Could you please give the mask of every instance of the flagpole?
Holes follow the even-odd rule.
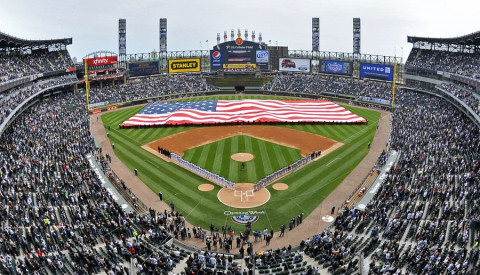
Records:
[[[85,81],[86,93],[86,97],[87,111],[89,111],[90,110],[89,105],[89,90],[88,73],[88,66],[87,59],[84,59],[84,67],[85,75],[84,77]]]

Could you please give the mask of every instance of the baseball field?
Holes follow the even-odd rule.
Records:
[[[224,225],[231,226],[236,230],[243,230],[244,226],[238,223],[247,216],[256,217],[252,228],[259,230],[266,228],[278,231],[282,224],[287,224],[294,217],[301,213],[307,215],[315,209],[324,198],[358,165],[368,152],[368,143],[373,140],[380,114],[375,111],[346,106],[350,111],[367,119],[369,123],[365,125],[301,125],[275,126],[316,135],[335,142],[340,145],[317,160],[310,163],[299,170],[276,181],[288,185],[287,190],[275,190],[272,185],[266,187],[270,196],[267,202],[258,207],[246,209],[230,207],[222,203],[217,196],[221,187],[213,184],[213,191],[200,191],[198,186],[210,182],[170,162],[164,161],[154,152],[143,149],[142,146],[181,133],[194,133],[189,131],[203,127],[175,127],[118,129],[118,125],[138,112],[144,106],[140,106],[103,114],[102,119],[111,143],[115,143],[115,153],[132,172],[136,167],[139,172],[138,176],[154,193],[163,192],[163,198],[167,203],[174,202],[176,210],[180,211],[190,223],[207,229],[211,222],[217,227]],[[269,173],[294,162],[301,157],[301,145],[291,145],[251,135],[235,135],[183,150],[183,158],[208,170],[221,175],[235,182],[255,182]],[[274,97],[252,96],[224,96],[216,97],[191,98],[187,100],[224,99],[228,100],[249,98],[258,99],[281,99]],[[230,157],[236,153],[247,153],[253,156],[252,160],[245,161],[245,165]],[[208,128],[220,128],[224,126],[216,126]],[[271,132],[276,128],[267,128]],[[179,143],[181,139],[173,139]]]

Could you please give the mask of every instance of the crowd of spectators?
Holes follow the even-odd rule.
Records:
[[[467,118],[443,99],[401,90],[397,99],[397,104],[392,119],[391,148],[400,152],[400,158],[391,170],[373,199],[362,212],[351,207],[343,209],[335,220],[333,228],[315,237],[305,245],[306,254],[313,257],[335,274],[345,274],[351,267],[351,263],[357,259],[351,255],[355,252],[365,257],[370,267],[370,274],[474,274],[480,266],[478,244],[480,237],[479,193],[478,188],[480,181],[480,133],[478,128]]]
[[[351,95],[359,97],[368,97],[382,99],[390,101],[392,97],[392,83],[367,79],[361,79],[349,77],[345,77],[322,74],[308,75],[295,74],[291,75],[285,74],[277,74],[272,81],[266,84],[263,88],[263,90],[274,91],[289,91],[314,94],[317,95],[327,94],[332,95]]]
[[[471,88],[470,88],[466,85],[455,84],[446,82],[442,82],[439,86],[441,88],[449,92],[462,101],[468,106],[475,112],[479,115],[480,115],[480,94],[476,94],[476,96],[474,95],[475,91]]]
[[[392,88],[391,83],[375,80],[333,76],[329,75],[295,75],[275,74],[273,80],[261,87],[265,91],[288,91],[319,95],[323,94],[336,96],[339,95],[345,95],[354,96],[361,100],[365,100],[374,102],[377,98],[388,105],[392,97]],[[94,104],[98,103],[105,105],[142,99],[151,97],[168,96],[196,92],[214,91],[215,87],[207,82],[204,76],[198,75],[169,75],[167,76],[154,76],[150,78],[134,79],[125,84],[100,88],[92,87],[90,90],[90,103]]]
[[[8,55],[0,56],[0,83],[10,80],[30,75],[46,72],[64,70],[73,67],[73,62],[67,50],[60,50],[62,51],[40,52],[36,52],[28,54],[18,55]]]
[[[319,266],[333,274],[349,274],[358,271],[360,254],[369,265],[371,274],[474,274],[480,267],[478,244],[480,240],[480,154],[480,131],[469,119],[442,99],[401,89],[397,96],[392,122],[391,148],[400,152],[400,157],[363,213],[351,207],[342,209],[331,228],[300,243],[301,252],[295,253],[289,248],[255,252],[246,233],[236,237],[222,227],[223,241],[217,228],[211,228],[210,237],[201,229],[193,228],[193,236],[200,238],[217,249],[215,242],[227,253],[235,245],[245,262],[244,274],[255,268],[284,273],[294,268],[307,274],[318,274],[318,267],[305,267],[304,256],[312,257]],[[85,155],[92,152],[108,171],[108,163],[94,144],[90,131],[84,93],[66,93],[44,99],[17,118],[0,138],[0,210],[3,217],[0,221],[0,271],[5,274],[77,273],[82,274],[107,273],[128,274],[129,268],[125,263],[133,259],[135,271],[146,274],[171,272],[175,265],[188,255],[184,251],[164,244],[171,238],[183,239],[192,237],[190,228],[186,228],[183,216],[175,211],[156,212],[152,208],[147,214],[125,213],[91,170]],[[324,75],[289,75],[277,74],[264,90],[283,90],[318,94],[329,93],[391,99],[391,84],[379,81]],[[201,75],[175,75],[133,80],[128,84],[91,90],[91,102],[121,102],[156,96],[214,90]],[[3,121],[12,110],[31,95],[46,87],[77,80],[69,76],[49,80],[10,90],[0,95],[0,110]],[[233,274],[242,272],[231,256],[206,252],[190,254],[186,262],[188,271],[210,273],[214,269],[226,270]],[[478,112],[479,102],[468,88],[443,82],[440,87],[450,92]],[[41,66],[58,63],[58,69],[69,62],[60,53],[55,58],[40,62]],[[420,64],[451,57],[435,54]],[[18,59],[29,68],[37,65]],[[263,240],[274,236],[267,230]],[[462,72],[471,67],[466,60]],[[301,217],[292,222],[299,226]],[[245,243],[248,249],[242,252]]]
[[[51,78],[39,81],[35,83],[30,83],[14,89],[11,89],[5,92],[0,94],[0,123],[3,123],[8,116],[15,108],[29,97],[43,89],[54,86],[58,85],[63,84],[73,83],[78,81],[75,75],[66,75],[62,77]]]
[[[70,92],[45,99],[40,103],[27,110],[12,123],[1,137],[0,150],[0,207],[3,217],[0,221],[0,269],[2,274],[36,274],[59,273],[94,274],[104,272],[119,274],[128,274],[128,259],[134,258],[137,270],[154,273],[171,270],[184,256],[176,249],[159,249],[159,244],[163,244],[173,236],[179,235],[186,231],[183,217],[174,211],[157,213],[153,210],[141,216],[136,213],[124,213],[90,167],[86,157],[87,153],[96,154],[98,162],[106,163],[99,151],[95,146],[89,128],[89,118],[86,111],[84,94]]]
[[[442,71],[478,78],[480,75],[480,53],[466,53],[423,49],[413,48],[406,62],[405,67],[409,70],[424,70],[433,72]]]
[[[145,78],[130,80],[129,83],[111,87],[95,88],[91,88],[89,94],[91,103],[98,103],[111,104],[136,100],[145,98],[187,93],[210,91],[216,88],[207,82],[204,76],[198,75],[161,75],[159,76],[153,76],[150,78]]]

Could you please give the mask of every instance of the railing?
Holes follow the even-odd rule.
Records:
[[[3,83],[0,83],[0,92],[4,92],[5,91],[16,87],[23,84],[33,81],[39,77],[39,74],[35,74],[33,75],[27,76],[15,79],[10,80]]]
[[[256,191],[280,178],[289,174],[295,171],[311,162],[312,160],[321,155],[321,151],[317,149],[317,151],[298,160],[294,163],[288,166],[282,168],[268,175],[264,178],[259,181],[255,184],[254,189]]]
[[[171,153],[171,160],[178,165],[189,171],[223,187],[225,187],[231,190],[235,190],[235,183],[227,180],[224,178],[220,176],[202,168],[188,161],[183,159],[178,155],[174,153]]]
[[[7,127],[19,113],[23,112],[24,108],[28,106],[32,101],[46,92],[50,90],[66,86],[72,85],[79,82],[76,78],[72,78],[72,81],[63,83],[48,87],[45,88],[32,95],[15,107],[15,108],[0,125],[0,137],[6,129]]]
[[[108,164],[106,169],[104,169],[104,173],[105,173],[112,184],[127,202],[134,208],[136,213],[139,214],[143,214],[147,212],[148,212],[148,206],[139,199],[137,197],[132,191],[132,190],[125,185],[125,184],[112,169],[111,170]]]

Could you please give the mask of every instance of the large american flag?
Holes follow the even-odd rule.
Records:
[[[202,101],[172,102],[163,102],[153,103],[146,106],[138,113],[121,124],[126,127],[135,126],[172,125],[195,124],[236,123],[243,122],[277,122],[290,123],[307,122],[326,123],[331,122],[354,123],[364,123],[366,120],[333,102],[320,100],[204,100]]]

